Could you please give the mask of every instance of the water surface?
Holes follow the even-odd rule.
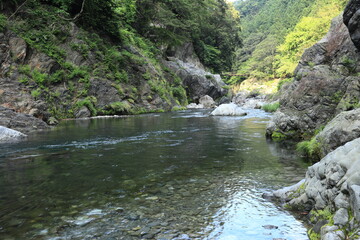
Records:
[[[290,148],[266,140],[264,134],[269,115],[259,110],[252,110],[247,117],[209,117],[209,111],[188,111],[117,118],[67,121],[51,131],[33,134],[26,142],[0,145],[0,239],[206,239],[307,239],[306,230],[301,223],[288,213],[261,197],[263,193],[295,183],[304,176],[306,165],[293,154]]]

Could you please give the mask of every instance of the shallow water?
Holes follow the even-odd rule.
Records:
[[[209,117],[209,111],[184,111],[175,113],[153,114],[119,118],[67,121],[51,131],[33,134],[26,142],[0,145],[0,239],[226,239],[307,239],[306,230],[302,224],[288,213],[261,197],[263,193],[294,183],[304,176],[306,165],[292,153],[291,147],[282,146],[276,143],[266,141],[264,134],[269,115],[259,110],[252,110],[247,117]]]

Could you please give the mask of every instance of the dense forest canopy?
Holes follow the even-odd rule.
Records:
[[[2,8],[11,8],[14,10],[25,2],[38,2],[54,6],[58,8],[58,12],[67,15],[69,19],[73,19],[83,27],[92,29],[106,34],[111,37],[113,41],[120,41],[123,43],[134,43],[134,35],[139,35],[144,38],[150,40],[158,48],[164,49],[170,46],[179,45],[185,42],[193,42],[196,52],[200,59],[204,64],[215,72],[218,72],[230,69],[232,64],[234,50],[240,43],[239,33],[240,29],[238,12],[229,4],[224,0],[204,0],[200,1],[186,0],[42,0],[38,1],[34,0],[15,0],[9,1],[1,0],[1,4]]]
[[[331,19],[339,14],[343,10],[346,0],[242,0],[234,3],[236,9],[240,11],[242,28],[241,36],[243,40],[243,47],[238,50],[234,68],[238,70],[240,77],[233,77],[230,82],[235,83],[239,82],[247,78],[268,79],[282,77],[290,77],[294,70],[304,50],[312,45],[322,38],[328,30],[330,25]]]

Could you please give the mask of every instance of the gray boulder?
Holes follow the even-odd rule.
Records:
[[[203,105],[204,108],[215,108],[216,106],[216,104],[214,100],[210,96],[206,95],[202,97],[201,97],[199,101],[199,104]]]
[[[24,134],[18,131],[1,126],[0,127],[0,142],[10,142],[19,140],[24,139],[27,135]]]
[[[222,97],[228,93],[228,89],[222,88],[226,85],[221,79],[220,75],[215,75],[211,73],[206,71],[198,66],[190,62],[185,62],[179,59],[172,57],[168,57],[168,61],[164,61],[164,65],[172,71],[178,76],[179,76],[187,90],[188,94],[192,101],[197,102],[203,96],[207,95],[215,99]]]
[[[242,109],[242,108],[237,105],[233,103],[229,103],[231,104],[223,104],[216,108],[210,115],[215,116],[244,116],[248,114]]]
[[[32,132],[32,131],[48,129],[50,127],[43,121],[33,116],[16,112],[14,110],[0,106],[0,125],[5,127],[8,128],[12,129],[25,133]]]
[[[322,228],[321,234],[324,239],[344,239],[341,233],[335,231],[344,226],[349,226],[350,217],[347,215],[348,207],[357,221],[360,221],[360,137],[338,148],[324,157],[321,161],[308,168],[306,175],[305,181],[294,186],[275,192],[274,196],[281,199],[291,206],[301,210],[309,210],[313,209],[317,210],[327,208],[331,209],[335,217],[333,217],[335,226],[331,226],[326,229]],[[358,227],[355,223],[350,231],[359,231]]]
[[[324,129],[316,136],[317,141],[320,142],[321,150],[323,156],[324,156],[332,151],[348,142],[360,137],[360,109],[356,109],[351,111],[343,112],[338,115],[326,125]]]

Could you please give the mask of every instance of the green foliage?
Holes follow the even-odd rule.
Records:
[[[311,140],[307,141],[303,141],[297,144],[297,146],[296,150],[302,155],[314,161],[318,161],[320,158],[321,152],[320,154],[320,149],[321,145],[320,144],[314,136]]]
[[[97,114],[97,109],[95,107],[96,102],[97,104],[97,99],[93,96],[89,96],[84,99],[77,102],[75,105],[76,108],[81,108],[82,106],[86,106],[90,111],[91,112],[91,116],[96,116]]]
[[[286,79],[281,79],[278,84],[277,87],[278,91],[281,89],[284,84],[288,83],[293,82],[293,78],[284,78]]]
[[[105,107],[106,110],[105,111],[106,114],[120,114],[129,113],[131,108],[131,106],[128,101],[124,101],[122,102],[114,102]]]
[[[5,29],[7,25],[7,17],[5,15],[1,14],[0,15],[0,32],[3,32]]]
[[[275,103],[266,104],[262,106],[262,109],[267,112],[274,112],[280,107],[280,103],[279,102],[275,102]]]
[[[238,1],[234,4],[242,16],[242,29],[243,47],[239,49],[236,54],[236,60],[237,64],[234,67],[239,70],[240,74],[248,78],[267,79],[276,77],[285,78],[291,77],[296,66],[304,50],[311,46],[323,37],[329,28],[331,19],[340,14],[347,0],[302,0],[294,1],[272,0],[261,0],[251,1],[247,0],[245,1]],[[232,84],[242,79],[232,79]]]
[[[41,89],[38,88],[38,89],[31,91],[31,96],[35,98],[36,100],[41,94]]]

